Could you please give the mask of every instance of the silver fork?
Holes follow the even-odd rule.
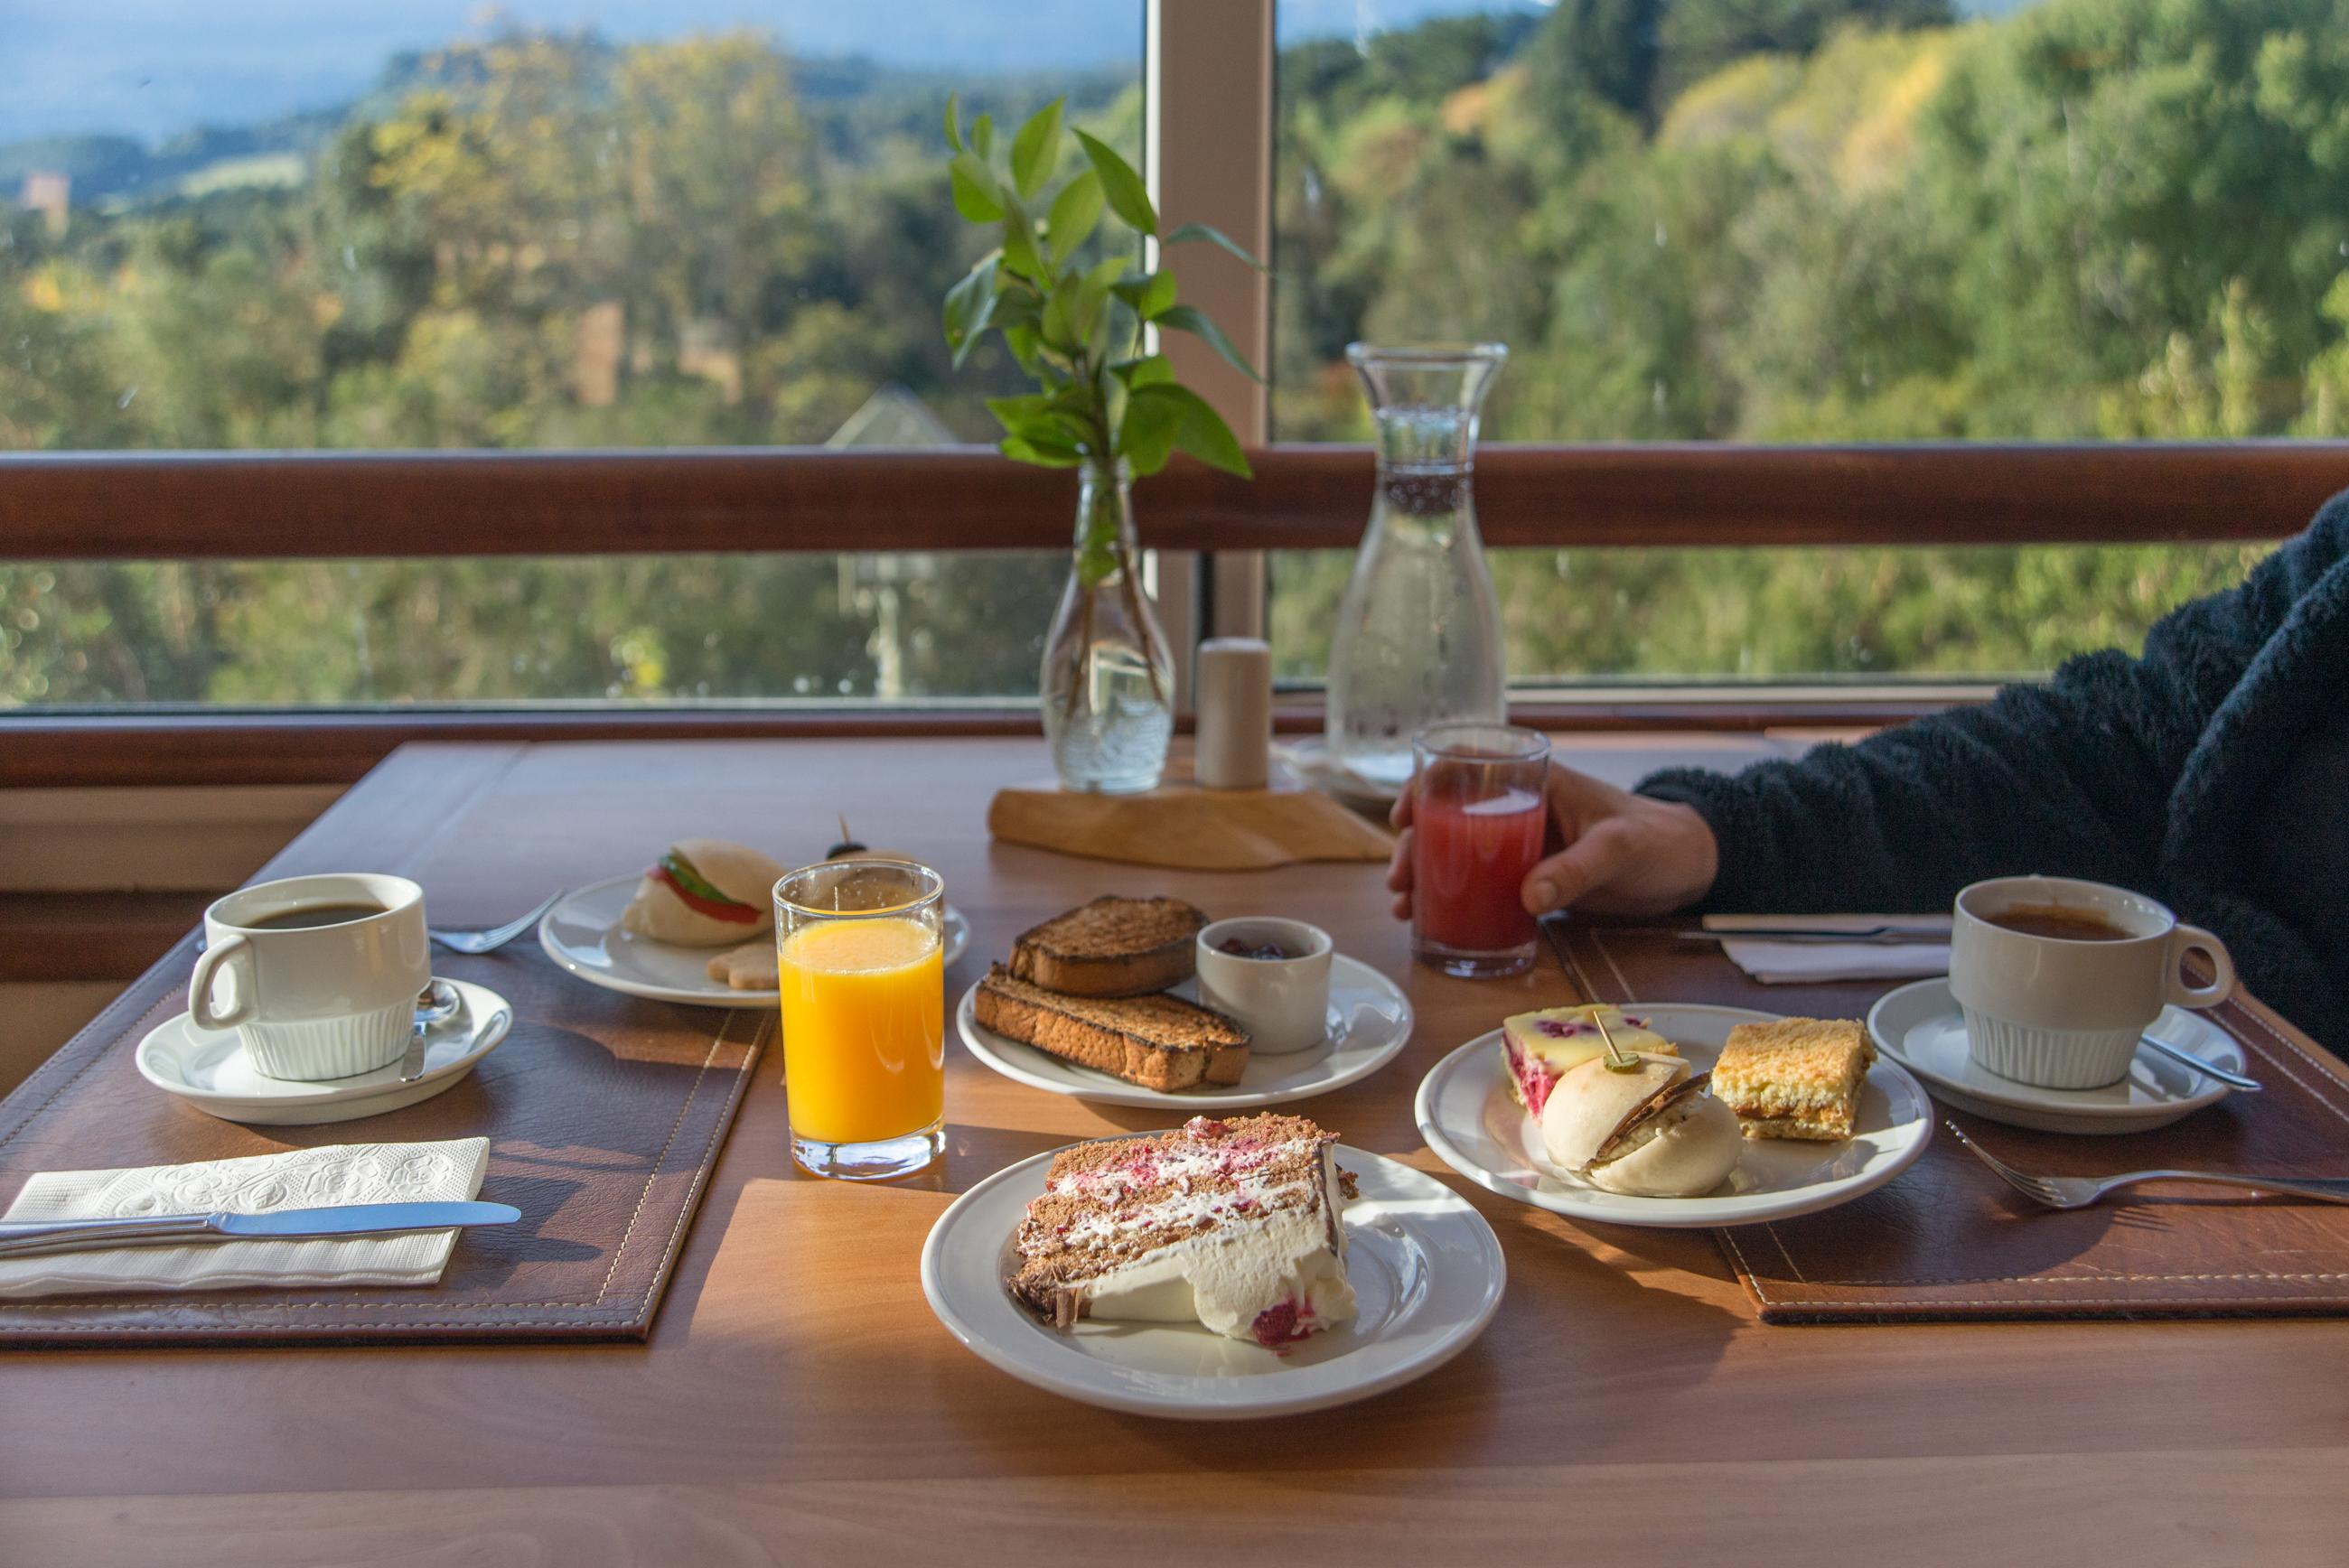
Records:
[[[1945,1126],[1966,1149],[2012,1188],[2035,1202],[2056,1210],[2074,1210],[2092,1205],[2115,1190],[2138,1183],[2160,1181],[2193,1182],[2247,1188],[2307,1197],[2332,1202],[2349,1203],[2349,1179],[2272,1177],[2175,1170],[2150,1170],[2095,1178],[2045,1176],[2021,1171],[1995,1158],[1968,1137],[1953,1121],[1945,1119]]]
[[[487,954],[505,945],[523,932],[535,925],[564,894],[564,890],[560,889],[525,913],[500,925],[481,930],[447,930],[428,927],[428,934],[432,940],[458,953],[472,955]]]

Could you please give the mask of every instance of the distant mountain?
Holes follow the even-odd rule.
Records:
[[[0,209],[15,199],[26,175],[37,170],[65,173],[71,181],[71,201],[78,206],[135,206],[244,186],[293,184],[339,129],[355,117],[387,115],[409,92],[435,84],[462,89],[466,75],[434,52],[401,51],[385,62],[377,79],[347,102],[245,126],[202,127],[150,145],[123,135],[48,136],[0,145]],[[1072,109],[1100,108],[1133,83],[1130,74],[1114,67],[955,73],[895,67],[864,56],[792,59],[793,85],[821,144],[833,159],[854,163],[868,157],[877,137],[936,135],[939,108],[950,92],[960,92],[967,113],[1019,114],[1054,94],[1067,97]]]

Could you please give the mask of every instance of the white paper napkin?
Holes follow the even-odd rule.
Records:
[[[1758,937],[1722,943],[1723,954],[1755,980],[1769,985],[1925,978],[1947,974],[1951,966],[1948,943],[1853,944],[1774,941]],[[1946,935],[1951,922],[1947,915],[1835,914],[1831,915],[1711,915],[1704,918],[1704,929],[1727,933],[1749,928],[1797,926],[1816,930],[1860,931],[1889,926],[1901,931]]]
[[[436,1142],[343,1145],[177,1166],[38,1173],[0,1217],[11,1220],[66,1220],[140,1214],[227,1212],[250,1213],[344,1204],[473,1199],[483,1182],[488,1140],[473,1138]],[[174,1246],[122,1247],[0,1261],[0,1298],[102,1293],[370,1285],[429,1285],[437,1282],[454,1246],[455,1230],[375,1236],[213,1242]]]

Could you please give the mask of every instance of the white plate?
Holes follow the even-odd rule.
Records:
[[[1084,1321],[1065,1334],[1038,1320],[1011,1297],[1005,1283],[1017,1267],[1014,1238],[1028,1204],[1043,1191],[1052,1152],[1037,1155],[988,1177],[957,1200],[936,1222],[922,1251],[921,1277],[929,1304],[947,1330],[977,1355],[1023,1382],[1087,1403],[1143,1414],[1195,1419],[1245,1418],[1313,1410],[1359,1400],[1423,1376],[1464,1349],[1487,1325],[1502,1297],[1506,1270],[1496,1236],[1469,1204],[1431,1177],[1376,1154],[1340,1145],[1338,1162],[1358,1177],[1360,1196],[1345,1207],[1348,1274],[1357,1297],[1358,1318],[1279,1354],[1192,1326]]]
[[[1239,1085],[1206,1087],[1170,1092],[1143,1088],[1066,1060],[979,1026],[975,1018],[976,983],[963,995],[956,1014],[962,1039],[979,1060],[1012,1080],[1056,1093],[1102,1103],[1180,1109],[1191,1112],[1268,1106],[1319,1096],[1360,1080],[1392,1060],[1409,1040],[1414,1016],[1410,1003],[1394,982],[1360,961],[1339,954],[1332,961],[1330,1036],[1322,1044],[1299,1052],[1265,1056],[1253,1053]],[[1195,981],[1185,981],[1172,994],[1195,1002]]]
[[[1884,995],[1871,1011],[1868,1026],[1880,1051],[1902,1063],[1932,1086],[1935,1095],[1959,1109],[2025,1129],[2069,1134],[2121,1134],[2158,1130],[2231,1093],[2228,1086],[2140,1048],[2127,1077],[2116,1085],[2085,1091],[2036,1088],[1992,1073],[1971,1060],[1962,1017],[1943,977],[1907,985]],[[2246,1054],[2232,1036],[2194,1012],[2167,1006],[2147,1032],[2217,1067],[2241,1072],[2248,1068]]]
[[[1933,1112],[1923,1088],[1903,1068],[1878,1056],[1861,1090],[1854,1139],[1840,1143],[1747,1139],[1739,1167],[1714,1194],[1682,1199],[1627,1196],[1608,1192],[1551,1164],[1542,1148],[1538,1125],[1516,1104],[1506,1083],[1500,1031],[1495,1030],[1452,1052],[1423,1079],[1414,1108],[1419,1129],[1433,1150],[1460,1173],[1497,1193],[1584,1221],[1659,1227],[1712,1227],[1774,1221],[1834,1207],[1881,1186],[1912,1163],[1931,1139]],[[1770,1021],[1778,1016],[1723,1006],[1627,1003],[1676,1046],[1696,1071],[1710,1071],[1731,1028],[1740,1023]]]
[[[568,894],[543,916],[538,929],[542,946],[560,966],[594,985],[648,999],[725,1007],[774,1007],[777,989],[744,990],[708,977],[708,961],[726,948],[688,947],[657,942],[619,930],[620,915],[632,898],[642,875],[633,874],[595,883]],[[970,929],[964,916],[949,903],[941,916],[946,964],[951,965],[969,944]]]
[[[137,1068],[149,1082],[222,1119],[258,1125],[311,1125],[345,1121],[400,1109],[443,1092],[462,1079],[510,1031],[513,1015],[506,999],[486,987],[465,981],[442,979],[460,997],[461,1006],[451,1017],[429,1028],[422,1075],[413,1083],[400,1083],[400,1062],[347,1078],[300,1083],[266,1077],[254,1069],[237,1033],[201,1028],[183,1012],[145,1036],[134,1055]]]

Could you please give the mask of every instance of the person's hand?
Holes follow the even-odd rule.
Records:
[[[1694,903],[1709,891],[1719,871],[1719,848],[1709,824],[1692,808],[1632,793],[1553,763],[1547,773],[1548,853],[1526,876],[1520,892],[1525,908],[1537,915],[1566,907],[1606,914],[1651,915],[1665,913]],[[1390,820],[1399,830],[1387,881],[1397,919],[1411,918],[1414,830],[1412,826],[1413,791],[1407,788],[1396,802]]]

